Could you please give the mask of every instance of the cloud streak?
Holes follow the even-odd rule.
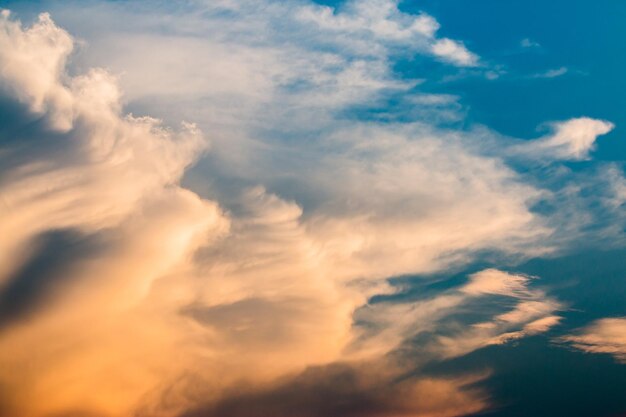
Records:
[[[596,321],[585,327],[575,334],[565,336],[559,339],[560,342],[570,344],[572,347],[587,353],[602,354],[610,354],[618,361],[622,363],[626,363],[626,319],[622,318],[605,318]]]

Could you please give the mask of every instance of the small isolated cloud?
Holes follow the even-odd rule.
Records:
[[[528,141],[513,148],[513,152],[523,155],[544,159],[579,160],[583,160],[588,158],[590,152],[594,149],[597,138],[610,132],[614,128],[614,124],[608,121],[582,117],[552,124],[553,133],[545,137],[534,140]]]
[[[466,67],[476,66],[478,63],[478,56],[471,52],[461,43],[447,38],[443,38],[436,41],[432,46],[432,52],[437,56],[444,60],[459,66]]]
[[[436,19],[424,13],[413,15],[401,12],[398,8],[398,0],[367,0],[365,1],[348,1],[340,10],[327,6],[308,6],[300,10],[297,15],[301,20],[315,22],[321,29],[340,33],[355,46],[366,41],[365,47],[370,51],[378,48],[382,45],[394,46],[423,53],[429,53],[452,65],[463,67],[477,66],[479,59],[477,55],[469,51],[461,42],[446,38],[437,38],[437,32],[440,26]]]
[[[520,46],[524,48],[537,48],[541,46],[539,43],[532,40],[528,38],[525,38],[520,41]]]
[[[626,318],[606,318],[595,321],[590,325],[583,328],[575,334],[562,337],[558,339],[561,342],[569,344],[573,347],[584,352],[591,353],[595,353],[610,354],[618,361],[626,364]]]
[[[569,71],[567,67],[560,67],[560,68],[548,70],[544,72],[538,73],[532,75],[532,78],[556,78],[564,75],[568,73],[568,71]]]
[[[455,356],[489,345],[502,344],[525,337],[546,332],[560,323],[561,317],[554,314],[565,307],[560,301],[550,297],[542,290],[529,288],[529,277],[509,273],[493,269],[488,269],[472,275],[469,282],[460,291],[475,297],[484,297],[490,295],[506,296],[518,300],[514,306],[509,310],[496,315],[487,321],[475,323],[466,330],[455,336],[441,336],[439,341],[446,355]]]

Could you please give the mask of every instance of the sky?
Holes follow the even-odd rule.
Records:
[[[350,0],[6,1],[0,4],[0,417],[454,417],[458,416],[611,417],[626,416],[626,226],[624,28],[626,3],[619,0],[475,0]]]

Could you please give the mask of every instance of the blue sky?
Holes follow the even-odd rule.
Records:
[[[618,416],[626,413],[622,387],[626,381],[626,225],[624,31],[626,4],[620,1],[368,0],[314,2],[306,0],[89,1],[6,1],[0,20],[0,383],[0,413],[18,417],[215,417]]]
[[[486,80],[483,74],[463,76],[451,81],[444,80],[456,71],[430,63],[397,62],[397,71],[408,76],[422,76],[424,71],[437,74],[421,87],[426,91],[459,95],[468,112],[464,123],[477,123],[484,124],[506,135],[525,138],[535,137],[538,127],[548,120],[557,120],[584,115],[612,120],[617,124],[617,128],[603,139],[594,158],[617,161],[623,160],[624,146],[618,139],[623,125],[625,99],[622,93],[626,88],[622,70],[625,57],[620,53],[622,25],[626,14],[626,5],[619,1],[605,0],[591,6],[587,1],[509,1],[483,0],[474,2],[447,0],[402,2],[399,9],[412,13],[426,12],[436,17],[442,25],[441,34],[463,40],[493,68],[503,72],[496,80]],[[323,4],[341,7],[342,2],[323,1]]]
[[[546,120],[585,115],[609,119],[616,123],[617,129],[601,142],[596,158],[611,160],[623,160],[624,146],[618,139],[623,122],[624,95],[619,93],[626,88],[620,69],[624,67],[624,57],[620,52],[620,35],[626,11],[626,7],[622,2],[609,0],[596,3],[592,7],[586,1],[518,1],[508,2],[486,1],[470,2],[456,1],[424,2],[418,5],[405,5],[410,10],[414,6],[438,16],[444,32],[467,41],[482,56],[486,56],[496,64],[502,65],[508,73],[496,82],[491,83],[473,79],[463,80],[450,86],[432,86],[438,91],[455,91],[466,100],[472,120],[486,124],[508,135],[526,137],[533,136],[536,127]],[[527,79],[531,76],[566,67],[567,71],[563,76],[551,78]],[[520,45],[525,38],[532,44],[526,48]]]

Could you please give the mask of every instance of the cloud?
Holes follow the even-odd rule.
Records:
[[[310,410],[310,416],[362,412],[361,404],[371,404],[373,415],[460,415],[490,407],[487,394],[470,386],[486,375],[456,375],[443,379],[421,375],[423,363],[445,360],[489,345],[543,332],[558,324],[561,304],[533,286],[530,278],[489,268],[470,277],[469,282],[423,301],[375,303],[370,297],[399,291],[386,280],[391,276],[443,272],[492,252],[510,261],[554,252],[556,221],[533,210],[556,186],[522,175],[509,163],[515,141],[484,129],[454,130],[438,127],[437,120],[459,117],[457,97],[419,93],[419,79],[399,79],[392,69],[395,57],[447,60],[458,66],[477,65],[478,59],[459,42],[437,37],[438,22],[429,15],[404,13],[391,1],[351,2],[337,9],[301,2],[195,2],[167,14],[138,3],[84,3],[53,7],[87,42],[69,58],[77,43],[44,14],[30,28],[2,15],[1,103],[13,117],[0,127],[0,228],[5,232],[0,239],[0,310],[7,313],[0,339],[0,385],[10,387],[2,405],[12,416],[45,416],[51,413],[166,416],[200,413],[235,416],[269,409],[276,416],[294,414],[293,408]],[[529,142],[522,155],[548,155],[550,160],[586,154],[602,128],[591,123],[583,142],[571,139],[580,129]],[[387,100],[400,93],[415,111],[410,123],[373,120],[353,115]],[[400,382],[408,369],[388,358],[405,348],[414,356],[415,378]],[[198,120],[174,130],[156,118],[128,114],[127,109],[159,115],[169,121]],[[616,171],[607,202],[619,208],[620,173]],[[480,317],[458,321],[465,308]],[[428,340],[423,349],[411,343],[422,336]],[[495,306],[487,312],[477,308],[484,300]],[[346,409],[335,393],[336,386],[347,399]],[[564,222],[569,233],[580,224],[576,221]]]
[[[5,123],[0,157],[2,169],[1,247],[0,296],[3,314],[3,332],[0,342],[2,357],[1,385],[12,386],[3,406],[13,415],[39,415],[76,409],[91,409],[109,413],[125,413],[145,390],[173,370],[158,359],[164,354],[172,354],[172,343],[181,333],[177,323],[162,321],[162,310],[147,308],[144,303],[154,282],[165,276],[178,273],[196,248],[228,230],[228,221],[216,204],[178,186],[182,173],[208,146],[195,126],[186,123],[178,133],[163,127],[157,119],[122,114],[119,91],[113,78],[101,69],[70,77],[62,67],[72,49],[71,37],[43,14],[30,28],[23,28],[3,12],[1,21],[3,103],[12,101],[17,116]],[[31,394],[46,401],[23,402]]]
[[[589,353],[595,353],[610,354],[618,361],[622,363],[626,363],[626,319],[622,318],[607,318],[598,320],[583,328],[575,334],[562,337],[558,339],[559,342],[566,343],[579,350]]]
[[[408,40],[415,37],[432,38],[441,25],[431,16],[424,14],[413,16],[398,11],[397,2],[386,0],[372,0],[363,2],[351,2],[343,6],[340,11],[328,6],[311,6],[303,8],[298,15],[301,19],[313,21],[321,27],[328,30],[352,32],[370,32],[377,38],[392,40]]]
[[[40,14],[38,23],[26,31],[23,31],[19,22],[10,20],[10,12],[3,9],[0,17],[4,29],[0,37],[1,52],[0,59],[4,64],[1,69],[3,82],[2,87],[24,104],[35,114],[45,114],[49,116],[48,121],[53,127],[62,130],[67,130],[72,125],[72,97],[68,89],[58,83],[59,78],[65,67],[67,57],[73,48],[73,42],[68,33],[55,26],[48,14]]]
[[[478,62],[478,57],[466,49],[465,45],[447,38],[442,39],[438,40],[432,45],[432,50],[435,55],[447,61],[460,66],[467,67],[476,66]]]
[[[366,34],[372,35],[375,40],[387,43],[391,46],[403,46],[423,52],[429,52],[447,62],[460,67],[475,66],[478,62],[478,56],[468,50],[462,43],[446,38],[439,38],[435,35],[440,26],[434,18],[424,13],[414,16],[401,12],[398,8],[397,0],[369,0],[364,2],[349,2],[338,11],[328,6],[315,6],[305,7],[298,15],[301,19],[313,21],[322,29],[333,31],[364,39]]]
[[[366,352],[370,354],[386,353],[408,341],[418,340],[421,361],[428,361],[446,359],[463,355],[489,345],[500,344],[527,336],[546,332],[561,321],[555,313],[564,307],[562,303],[550,297],[542,290],[529,288],[530,278],[493,269],[486,269],[470,275],[467,283],[428,298],[407,303],[381,303],[366,305],[354,315],[362,326],[360,338],[354,340],[355,354]],[[455,317],[460,310],[469,317],[465,319]],[[484,308],[489,303],[495,303],[496,309]],[[426,334],[428,339],[419,339]]]
[[[566,74],[569,71],[567,67],[559,67],[561,68],[548,70],[547,71],[539,73],[533,75],[532,78],[554,78],[559,77]]]
[[[550,158],[568,160],[583,160],[589,158],[589,154],[594,148],[597,137],[609,133],[614,127],[613,123],[606,121],[582,117],[552,124],[553,133],[540,139],[533,140],[513,148],[515,152],[539,158]]]
[[[187,118],[191,108],[198,107],[193,116],[204,129],[210,123],[240,125],[241,118],[232,121],[234,115],[246,113],[250,123],[303,127],[327,121],[329,114],[352,105],[373,104],[390,94],[409,93],[419,80],[398,78],[390,64],[398,57],[414,60],[433,59],[432,45],[439,40],[436,34],[439,24],[431,15],[403,13],[394,0],[350,1],[336,8],[300,1],[277,2],[273,1],[197,2],[187,8],[178,8],[166,17],[159,10],[136,4],[130,7],[116,3],[94,4],[101,19],[97,25],[85,25],[83,13],[88,13],[88,7],[65,8],[49,4],[73,29],[89,36],[89,47],[81,49],[72,61],[81,67],[102,66],[122,75],[121,82],[128,99],[163,98],[142,103],[152,113],[157,112],[165,116],[180,115],[182,108]],[[466,65],[470,61],[443,54],[448,63]],[[158,53],[150,46],[159,43],[166,53]],[[461,42],[455,42],[457,54],[462,52]],[[264,110],[262,118],[257,114],[260,106]],[[309,112],[297,111],[305,106]]]

